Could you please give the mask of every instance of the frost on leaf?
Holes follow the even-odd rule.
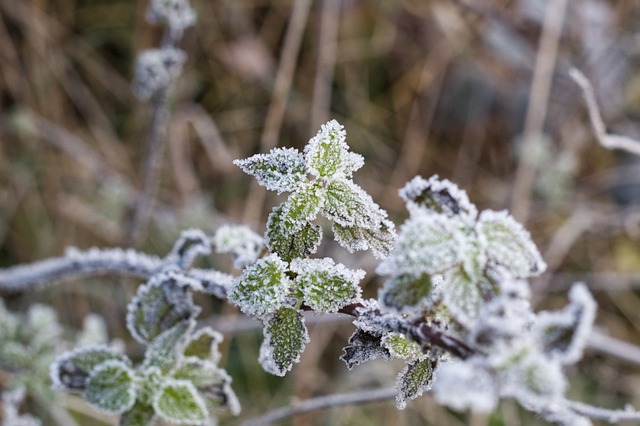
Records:
[[[392,356],[396,358],[409,359],[417,358],[423,356],[423,353],[419,345],[415,342],[409,340],[401,334],[397,333],[390,333],[383,336],[382,343],[389,351]]]
[[[275,191],[279,194],[283,192],[292,192],[296,190],[300,184],[307,180],[307,167],[304,156],[297,150],[292,148],[274,148],[267,154],[258,154],[243,160],[235,160],[234,164],[238,166],[246,173],[255,177],[260,185],[269,190]]]
[[[119,360],[110,360],[102,363],[91,370],[83,395],[84,399],[98,409],[107,413],[120,414],[132,408],[136,399],[135,378],[135,374],[131,368],[125,363]]]
[[[365,274],[363,270],[349,270],[341,264],[336,265],[332,259],[328,258],[321,259],[296,259],[291,262],[290,270],[298,274],[295,280],[299,290],[302,292],[305,303],[313,310],[319,312],[336,312],[345,305],[352,303],[354,299],[360,296],[361,290],[358,284]]]
[[[163,420],[169,423],[189,425],[199,425],[208,418],[207,408],[205,402],[199,394],[196,388],[190,381],[182,380],[167,380],[164,384],[154,400],[153,407],[157,415]]]
[[[183,231],[180,237],[174,245],[171,251],[165,260],[171,260],[181,269],[187,269],[198,256],[205,256],[211,254],[211,244],[209,239],[203,231],[196,229],[188,229],[190,230]]]
[[[381,306],[392,309],[403,313],[408,312],[420,307],[427,302],[433,287],[432,276],[428,274],[423,274],[417,277],[407,274],[394,277],[388,280],[379,291],[379,299]]]
[[[157,336],[166,330],[185,320],[193,318],[201,311],[193,302],[189,288],[181,284],[178,279],[170,274],[161,274],[153,277],[145,284],[139,287],[136,295],[129,304],[127,310],[127,327],[134,338],[141,343],[149,343]]]
[[[300,257],[306,257],[313,253],[315,253],[322,240],[322,227],[311,223],[307,223],[297,232],[285,236],[275,235],[271,233],[271,229],[267,229],[267,235],[269,239],[269,247],[271,251],[277,254],[283,260],[288,261]]]
[[[199,393],[204,399],[208,409],[213,410],[228,409],[233,413],[238,412],[238,406],[237,399],[230,387],[231,377],[222,369],[218,367],[212,362],[203,360],[195,357],[185,357],[173,375],[174,379],[187,380],[194,384]]]
[[[77,349],[59,356],[52,364],[50,373],[52,382],[54,387],[64,389],[71,391],[81,391],[85,389],[90,375],[93,369],[105,362],[121,361],[128,365],[129,361],[126,357],[105,346],[93,346]]]
[[[326,195],[326,200],[323,209],[323,214],[332,221],[346,227],[353,226],[370,229],[375,229],[385,219],[387,215],[373,200],[370,195],[357,185],[349,180],[333,180],[328,184]]]
[[[418,276],[424,273],[431,274],[441,273],[461,262],[461,248],[464,244],[463,236],[458,228],[457,222],[439,215],[422,214],[414,216],[405,222],[400,229],[398,241],[395,249],[392,253],[378,268],[378,274],[410,274]]]
[[[484,302],[481,291],[479,282],[475,280],[461,267],[457,267],[446,271],[443,275],[443,280],[442,289],[444,302],[453,317],[459,322],[464,325],[471,325],[475,321]]]
[[[596,305],[591,295],[584,284],[576,284],[571,289],[569,293],[570,304],[560,311],[552,312],[542,312],[537,316],[534,328],[535,332],[541,341],[543,350],[547,356],[564,364],[571,364],[580,359],[593,325],[596,311]]]
[[[285,300],[291,286],[291,281],[286,277],[287,264],[276,255],[272,254],[256,261],[253,265],[246,267],[241,276],[237,278],[228,293],[228,298],[242,310],[245,314],[259,316],[277,311]]]
[[[307,170],[317,178],[333,178],[350,177],[352,173],[361,167],[363,163],[362,156],[348,152],[349,147],[346,143],[346,133],[343,126],[335,120],[332,120],[322,125],[320,131],[313,137],[305,148],[304,153],[307,165]]]
[[[477,213],[477,209],[469,200],[467,194],[456,185],[445,179],[440,179],[436,174],[427,180],[419,176],[415,177],[404,186],[399,192],[400,197],[405,201],[410,212],[414,212],[418,210],[422,210],[445,215],[449,217],[462,216],[471,220],[475,219]]]
[[[359,329],[357,329],[349,339],[349,345],[343,349],[344,353],[340,358],[347,364],[348,369],[352,369],[354,365],[358,365],[364,362],[378,358],[389,359],[391,355],[389,351],[382,343],[382,335],[377,334]]]
[[[384,220],[374,229],[356,227],[345,227],[333,222],[332,228],[335,240],[343,247],[351,253],[357,251],[370,249],[375,257],[379,259],[386,258],[390,254],[394,247],[397,238],[394,225],[388,220]]]
[[[190,336],[183,352],[183,356],[187,357],[191,356],[210,361],[215,363],[219,361],[220,357],[220,353],[218,349],[218,344],[223,340],[223,336],[218,332],[209,327],[203,327]]]
[[[468,409],[479,412],[490,412],[494,410],[498,402],[498,385],[492,373],[487,370],[482,359],[474,357],[463,361],[454,361],[440,364],[435,371],[435,378],[433,390],[434,397],[439,404],[446,405],[455,410],[461,411]]]
[[[191,320],[184,320],[164,332],[155,338],[147,348],[145,355],[144,362],[145,367],[155,366],[159,368],[164,372],[170,370],[175,364],[179,358],[187,335],[191,329],[195,326],[195,321]]]
[[[502,393],[517,398],[526,407],[529,401],[534,402],[542,398],[547,400],[561,397],[564,393],[567,385],[561,364],[548,358],[537,351],[532,351],[508,368],[502,373]]]
[[[489,265],[499,270],[503,269],[516,278],[524,278],[539,275],[546,269],[546,265],[527,230],[505,211],[498,212],[486,210],[480,214],[476,228],[479,235],[486,239],[486,253]]]
[[[119,426],[148,426],[152,421],[155,416],[155,412],[152,406],[137,401],[131,409],[122,415],[119,422]]]
[[[249,227],[242,225],[222,225],[216,232],[214,236],[213,241],[217,253],[227,253],[231,255],[235,268],[242,268],[254,262],[258,257],[263,247],[263,240],[261,236],[252,231]]]
[[[287,307],[282,307],[276,312],[265,319],[265,325],[263,331],[264,335],[264,339],[260,349],[260,353],[259,360],[264,370],[272,374],[279,376],[284,376],[287,372],[291,370],[293,364],[299,362],[300,356],[309,340],[308,332],[304,322],[304,317],[295,309]]]
[[[429,390],[433,382],[433,373],[435,362],[428,357],[424,357],[407,363],[398,375],[396,385],[398,392],[396,399],[396,405],[398,409],[404,409],[408,401],[416,398],[422,395],[424,391]]]

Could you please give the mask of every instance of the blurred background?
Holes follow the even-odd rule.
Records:
[[[222,223],[245,223],[261,234],[270,209],[284,199],[257,186],[231,162],[277,146],[302,148],[323,122],[333,117],[345,126],[350,147],[365,157],[365,165],[354,177],[399,225],[407,216],[396,190],[414,176],[438,174],[459,184],[480,209],[509,209],[531,232],[549,266],[548,272],[531,283],[537,310],[563,307],[569,285],[584,280],[599,302],[597,325],[605,334],[640,345],[640,157],[603,149],[594,137],[579,88],[567,75],[571,65],[581,69],[591,81],[609,131],[640,139],[640,8],[635,0],[377,0],[190,0],[198,15],[196,26],[187,30],[180,46],[189,56],[170,101],[171,113],[152,212],[134,239],[126,230],[141,191],[152,105],[135,99],[131,91],[134,59],[141,50],[159,45],[162,29],[143,20],[148,1],[110,0],[0,0],[0,268],[62,254],[66,246],[91,247],[129,246],[163,256],[184,228],[197,227],[211,233]],[[300,399],[367,388],[392,386],[402,364],[375,361],[349,371],[338,358],[353,328],[348,319],[313,325],[323,318],[310,317],[311,341],[301,362],[285,380],[263,374],[257,362],[261,334],[257,323],[242,318],[234,308],[202,297],[203,319],[225,332],[223,363],[232,376],[243,407],[242,420]],[[133,354],[137,352],[124,326],[124,306],[138,284],[115,276],[63,283],[36,293],[5,296],[8,307],[19,312],[36,301],[54,306],[63,324],[76,329],[92,311],[105,317],[110,337],[124,339]],[[285,421],[294,425],[526,425],[543,424],[508,400],[492,416],[455,413],[438,406],[426,395],[400,413],[390,402],[327,410]],[[640,406],[640,363],[609,354],[597,344],[571,372],[570,397],[607,407]],[[374,260],[369,254],[350,255],[327,239],[318,256],[333,256],[349,266],[368,269],[364,293],[374,298],[381,281],[373,272]],[[228,259],[214,256],[199,265],[235,273]],[[239,419],[223,418],[221,424],[237,424]],[[105,419],[89,418],[86,424],[100,424]]]

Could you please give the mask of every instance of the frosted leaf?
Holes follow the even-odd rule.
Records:
[[[139,370],[138,387],[138,396],[137,401],[150,406],[153,402],[161,386],[165,379],[165,373],[162,372],[158,366],[147,366],[144,368]]]
[[[516,361],[514,365],[510,366],[503,372],[501,377],[502,385],[501,391],[503,395],[511,396],[523,401],[525,406],[527,401],[533,401],[536,399],[542,398],[547,400],[561,397],[564,393],[567,387],[567,383],[560,363],[552,360],[537,351],[530,351],[527,355]]]
[[[383,220],[376,229],[371,229],[356,227],[344,227],[334,222],[332,228],[335,240],[343,247],[347,249],[350,253],[357,251],[370,249],[375,257],[379,259],[386,258],[393,249],[397,238],[394,225],[388,220]]]
[[[419,310],[427,303],[433,286],[432,277],[428,274],[423,274],[417,277],[410,275],[400,275],[387,280],[379,292],[379,302],[381,306],[403,313]]]
[[[198,256],[205,256],[211,254],[211,244],[209,239],[203,231],[196,229],[188,229],[190,230],[183,231],[179,239],[177,240],[168,256],[164,260],[173,263],[181,269],[187,269]]]
[[[63,330],[58,320],[57,314],[51,307],[40,304],[32,304],[27,311],[26,320],[28,327],[22,327],[20,334],[29,334],[23,337],[29,345],[39,350],[46,347],[53,347],[57,345],[62,337]]]
[[[135,76],[133,84],[133,90],[137,97],[142,100],[147,100],[160,91],[165,89],[176,80],[181,73],[183,65],[186,60],[186,55],[184,51],[174,48],[167,47],[159,49],[148,49],[139,54],[136,60],[135,69]]]
[[[407,362],[405,366],[397,376],[396,387],[398,391],[396,398],[396,405],[398,409],[405,409],[408,400],[416,399],[426,391],[430,389],[433,383],[433,373],[435,362],[427,357],[424,357],[413,361]]]
[[[267,154],[257,154],[244,160],[234,160],[234,164],[241,168],[244,172],[255,177],[259,184],[269,190],[276,191],[280,194],[283,192],[291,192],[296,191],[301,184],[307,181],[307,167],[304,156],[297,150],[293,148],[274,148]]]
[[[83,321],[83,327],[76,340],[76,346],[85,346],[102,344],[106,344],[108,341],[108,335],[107,326],[103,318],[99,315],[91,313],[85,317]]]
[[[183,320],[171,328],[166,330],[154,339],[146,349],[143,365],[146,369],[151,366],[155,366],[164,372],[169,371],[176,363],[181,355],[182,349],[184,346],[187,335],[195,326],[195,320]]]
[[[317,178],[337,178],[350,177],[354,171],[358,169],[364,164],[361,156],[348,152],[349,147],[346,143],[346,133],[343,126],[335,120],[332,120],[322,125],[320,131],[309,142],[305,148],[304,153],[307,164],[307,171]]]
[[[298,274],[295,281],[303,296],[305,303],[313,310],[319,312],[336,312],[344,306],[354,301],[361,293],[359,283],[366,273],[362,270],[351,270],[340,264],[335,264],[333,260],[329,258],[321,259],[296,259],[291,262],[290,270]]]
[[[569,293],[570,304],[560,311],[550,312],[542,312],[537,315],[534,331],[540,338],[544,353],[563,364],[572,364],[580,359],[592,329],[596,311],[596,305],[591,295],[584,284],[574,284]]]
[[[107,361],[121,361],[129,366],[129,360],[123,355],[118,353],[106,346],[91,346],[89,347],[79,348],[73,351],[65,353],[55,359],[51,366],[50,373],[51,380],[54,388],[72,391],[81,391],[86,388],[90,373],[99,365]]]
[[[257,261],[244,269],[242,275],[236,279],[228,294],[229,300],[239,307],[245,314],[259,316],[277,311],[283,303],[291,287],[291,281],[286,277],[287,265],[277,255],[272,254]]]
[[[477,209],[469,200],[467,194],[456,185],[446,179],[440,179],[436,174],[427,180],[419,176],[415,177],[404,186],[399,192],[400,197],[406,202],[408,210],[413,213],[422,210],[439,214],[443,214],[449,217],[460,216],[464,217],[468,220],[474,220],[477,215]]]
[[[173,371],[172,376],[177,379],[190,381],[198,388],[204,388],[211,387],[215,385],[219,385],[230,380],[229,376],[224,370],[220,368],[213,362],[196,357],[189,356],[182,358],[177,368]]]
[[[136,399],[136,394],[135,373],[127,364],[119,360],[109,360],[100,364],[91,370],[83,396],[85,400],[99,410],[107,413],[120,414],[132,408]]]
[[[299,362],[300,356],[309,340],[308,332],[304,322],[304,317],[295,309],[287,307],[282,307],[275,313],[265,318],[263,331],[264,337],[260,350],[259,361],[265,371],[278,376],[283,376],[292,369],[293,364]]]
[[[193,303],[191,292],[188,286],[184,286],[179,278],[171,273],[164,273],[152,277],[148,282],[138,288],[136,296],[132,299],[127,308],[127,328],[134,338],[141,343],[148,343],[164,331],[185,320],[196,317],[201,309]]]
[[[424,355],[420,347],[416,342],[408,340],[404,335],[397,333],[390,333],[383,336],[382,340],[382,344],[388,349],[390,354],[395,358],[410,359],[418,358]]]
[[[163,22],[167,24],[170,29],[174,34],[174,37],[179,37],[186,28],[194,25],[196,18],[196,13],[191,7],[188,0],[152,0],[149,5],[146,14],[147,21],[151,23],[158,23]]]
[[[330,182],[327,187],[326,192],[326,200],[322,212],[328,219],[345,227],[358,227],[370,229],[376,229],[382,221],[386,218],[387,214],[382,210],[364,190],[350,180],[337,179]]]
[[[480,287],[481,283],[475,280],[466,273],[464,269],[460,267],[456,267],[448,270],[443,275],[443,283],[442,287],[443,296],[443,300],[452,316],[460,323],[467,326],[471,325],[476,319],[484,301],[482,295]]]
[[[242,225],[222,225],[216,232],[213,238],[213,243],[216,248],[216,253],[227,253],[231,255],[235,268],[242,268],[254,262],[258,257],[263,247],[263,240],[261,236],[252,231],[249,227]]]
[[[304,224],[299,231],[286,235],[282,235],[277,225],[276,225],[281,218],[281,206],[277,206],[273,211],[269,217],[269,221],[267,227],[267,244],[271,252],[278,254],[282,260],[289,261],[298,257],[306,257],[311,254],[316,252],[322,240],[322,227],[309,223]]]
[[[191,356],[217,363],[221,357],[218,347],[219,343],[223,341],[223,336],[218,332],[209,327],[203,327],[191,335],[188,339],[183,354],[186,357]]]
[[[332,229],[334,235],[334,239],[343,247],[351,253],[368,249],[368,244],[364,236],[361,228],[355,227],[345,227],[333,222]]]
[[[131,409],[120,417],[119,426],[147,426],[151,424],[155,416],[155,411],[151,405],[144,404],[139,401],[137,401]]]
[[[158,393],[153,403],[153,407],[157,415],[163,420],[169,423],[187,425],[199,425],[208,418],[208,414],[206,404],[194,385],[190,381],[182,380],[167,380]]]
[[[401,226],[397,244],[390,256],[378,267],[377,272],[384,275],[394,275],[409,274],[418,276],[425,273],[430,274],[442,273],[462,261],[461,247],[465,245],[464,236],[459,229],[459,223],[441,215],[434,215],[422,214],[411,217]]]
[[[505,211],[497,212],[485,209],[480,215],[476,227],[477,233],[486,239],[486,254],[490,266],[499,269],[504,269],[515,278],[523,278],[540,275],[546,268],[546,264],[543,260],[528,231]]]
[[[434,397],[439,404],[446,405],[455,410],[461,411],[468,409],[479,412],[490,412],[495,410],[499,398],[498,391],[498,384],[492,373],[486,369],[481,358],[474,357],[463,361],[453,361],[440,364],[436,370],[433,391]]]
[[[361,329],[357,329],[349,339],[349,346],[343,348],[343,355],[339,358],[346,363],[349,370],[354,366],[373,359],[382,358],[386,360],[390,359],[390,353],[388,349],[382,345],[382,336],[380,335],[365,331]]]

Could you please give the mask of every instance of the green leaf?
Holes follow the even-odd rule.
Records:
[[[228,293],[229,300],[238,306],[245,314],[258,316],[277,311],[284,301],[293,283],[286,277],[287,264],[276,255],[272,254],[257,261],[252,265],[244,269],[242,275],[235,280]]]
[[[172,374],[175,379],[187,380],[193,383],[196,387],[196,388],[207,387],[230,381],[228,374],[214,363],[210,361],[206,361],[196,357],[184,357],[181,361],[178,367]]]
[[[203,327],[190,336],[187,344],[183,353],[185,357],[193,356],[205,360],[211,361],[217,363],[221,357],[218,348],[219,343],[223,340],[223,336],[218,332],[209,327]]]
[[[393,309],[399,312],[408,312],[421,307],[427,302],[433,287],[432,277],[428,274],[423,274],[417,277],[405,274],[393,277],[386,282],[379,292],[379,299],[381,306]]]
[[[119,426],[147,426],[151,424],[155,416],[155,412],[152,406],[144,404],[138,401],[137,401],[131,409],[127,412],[122,415],[119,422]]]
[[[71,352],[68,352],[58,357],[53,363],[51,369],[51,377],[54,387],[63,389],[80,391],[85,389],[91,372],[95,368],[102,363],[107,362],[120,361],[129,366],[130,362],[126,356],[118,353],[106,346],[91,346],[89,347],[79,348]]]
[[[127,327],[135,339],[141,343],[149,343],[157,336],[181,322],[196,317],[201,310],[193,303],[191,292],[187,286],[182,285],[171,273],[153,276],[146,284],[139,287],[136,295],[128,305],[127,314]]]
[[[135,374],[131,368],[124,362],[117,360],[110,360],[102,363],[92,369],[88,379],[86,388],[83,394],[85,400],[101,411],[116,414],[124,413],[133,407],[136,399],[135,378]]]
[[[270,190],[277,191],[278,193],[295,191],[300,184],[307,180],[306,162],[304,157],[298,150],[291,148],[274,148],[267,154],[258,154],[243,160],[235,160],[233,163],[238,166],[246,173],[255,177],[259,184]]]
[[[172,423],[188,425],[199,425],[208,418],[208,414],[206,404],[194,385],[190,381],[182,380],[167,380],[162,387],[153,403],[153,407],[157,415],[165,421]]]
[[[325,216],[332,221],[342,226],[347,227],[355,226],[370,229],[374,229],[386,218],[386,214],[373,200],[370,195],[357,185],[349,180],[344,179],[332,180],[327,187],[326,198],[325,204],[322,211]]]
[[[143,365],[146,367],[155,366],[159,368],[164,372],[169,371],[176,363],[180,356],[186,337],[189,332],[196,324],[193,320],[184,320],[164,332],[153,340],[147,348]]]
[[[382,336],[359,329],[357,329],[349,339],[349,346],[343,348],[344,354],[339,358],[346,363],[350,371],[354,366],[373,359],[382,358],[386,360],[390,359],[390,353],[388,349],[382,345]]]
[[[295,282],[302,293],[305,303],[313,310],[319,312],[336,312],[345,305],[353,302],[355,298],[360,297],[361,289],[358,284],[365,275],[364,270],[349,270],[341,264],[336,265],[331,258],[322,259],[296,259],[291,262],[290,270],[297,274]]]
[[[361,156],[348,152],[348,146],[346,143],[346,133],[343,127],[336,120],[332,120],[322,126],[320,131],[313,137],[305,148],[304,153],[307,164],[307,171],[317,178],[333,178],[350,177],[352,173],[363,165],[363,160]]]
[[[388,257],[395,245],[397,236],[396,235],[393,223],[387,220],[383,220],[376,229],[371,229],[356,227],[345,227],[337,223],[333,223],[332,228],[335,240],[343,247],[351,253],[357,251],[370,249],[375,257],[379,259]]]
[[[288,235],[281,235],[278,233],[271,233],[271,228],[267,228],[267,237],[269,240],[269,248],[272,253],[276,253],[280,258],[287,262],[299,257],[306,257],[313,253],[315,253],[322,240],[322,228],[311,223],[307,223],[298,231]]]
[[[416,398],[422,395],[424,391],[429,390],[433,382],[433,373],[435,362],[425,357],[420,359],[406,363],[406,365],[398,375],[396,385],[398,392],[396,399],[396,405],[398,409],[404,409],[408,401]]]
[[[443,274],[443,286],[442,284],[443,299],[452,317],[460,323],[464,325],[470,325],[475,321],[484,302],[481,289],[482,282],[468,275],[463,267],[457,267],[449,270]]]
[[[260,349],[260,353],[259,360],[264,370],[274,375],[283,376],[291,369],[293,364],[299,362],[300,356],[309,340],[308,332],[304,322],[304,318],[298,310],[287,307],[282,307],[276,312],[265,319],[263,332],[264,334],[264,339]]]
[[[524,227],[505,211],[499,212],[487,210],[481,213],[476,226],[477,233],[486,239],[486,253],[490,267],[500,270],[505,270],[515,278],[525,278],[539,275],[546,269],[546,265],[542,258],[529,233]]]
[[[414,212],[418,210],[439,214],[443,214],[449,217],[460,216],[473,221],[477,215],[477,209],[469,200],[465,191],[460,190],[458,186],[446,179],[440,179],[436,174],[427,180],[417,176],[407,183],[399,192],[402,199],[407,203],[407,207],[410,212]]]
[[[382,344],[388,349],[391,356],[404,359],[411,359],[418,358],[424,355],[420,347],[416,342],[408,340],[406,337],[398,333],[390,333],[383,336],[382,340]]]
[[[138,382],[139,385],[138,390],[138,401],[144,405],[151,406],[157,395],[165,379],[165,376],[158,366],[149,366],[140,370],[140,375]]]

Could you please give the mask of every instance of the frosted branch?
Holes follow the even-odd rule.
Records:
[[[623,410],[614,410],[606,409],[575,401],[566,401],[567,407],[576,413],[590,418],[605,421],[612,424],[614,423],[629,422],[640,422],[640,412],[630,408],[627,408]]]
[[[621,149],[636,155],[640,155],[640,141],[625,136],[612,134],[607,133],[595,96],[594,90],[590,82],[582,72],[575,68],[572,68],[568,71],[570,76],[580,87],[588,109],[589,117],[594,133],[598,141],[604,148],[611,149]]]
[[[298,414],[306,413],[322,409],[348,405],[354,405],[386,400],[395,398],[397,391],[394,387],[389,389],[377,389],[325,396],[294,403],[292,405],[274,410],[262,416],[244,422],[242,426],[265,426]]]

